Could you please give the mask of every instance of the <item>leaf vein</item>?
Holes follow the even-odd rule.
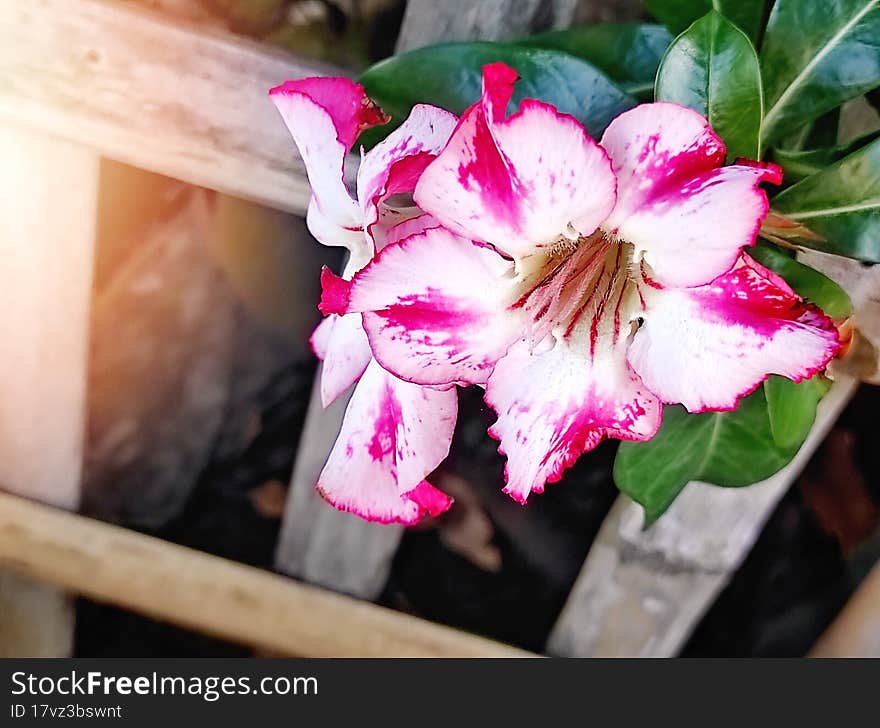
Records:
[[[764,128],[768,129],[773,127],[773,121],[790,98],[813,70],[840,42],[851,29],[880,2],[880,0],[870,0],[861,11],[841,27],[803,68],[787,86],[764,116]]]

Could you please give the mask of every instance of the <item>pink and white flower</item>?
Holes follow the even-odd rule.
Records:
[[[387,245],[350,283],[327,280],[323,298],[324,311],[361,312],[375,360],[401,378],[417,384],[478,384],[486,387],[486,400],[499,416],[490,431],[507,457],[506,492],[521,502],[557,479],[581,455],[607,437],[648,441],[659,428],[663,403],[682,403],[691,412],[731,409],[773,372],[798,381],[822,369],[839,348],[836,327],[819,309],[799,299],[783,280],[751,259],[742,249],[752,245],[769,206],[760,182],[780,183],[782,173],[775,165],[744,161],[724,167],[725,147],[701,115],[682,106],[663,102],[639,106],[614,119],[597,145],[574,119],[539,101],[527,100],[510,117],[506,113],[517,74],[507,66],[496,64],[485,67],[482,99],[464,113],[444,150],[424,170],[413,191],[416,204],[442,224]]]
[[[322,402],[326,407],[357,381],[347,407],[340,432],[317,483],[318,490],[335,507],[374,521],[412,524],[427,514],[437,515],[450,507],[451,499],[424,480],[447,455],[457,415],[457,396],[454,386],[426,387],[400,380],[378,365],[372,358],[359,313],[333,314],[323,319],[312,336],[312,347],[323,363],[320,382]],[[371,260],[381,247],[433,222],[412,205],[389,205],[389,197],[412,191],[420,174],[444,147],[457,120],[455,116],[437,107],[417,105],[403,125],[362,157],[355,182],[356,196],[351,196],[345,181],[345,160],[361,131],[389,119],[365,94],[361,86],[345,78],[310,78],[285,83],[270,92],[303,157],[313,192],[306,219],[311,232],[322,244],[346,247],[350,253],[342,278],[347,280]]]

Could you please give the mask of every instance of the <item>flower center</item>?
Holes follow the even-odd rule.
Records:
[[[581,244],[588,239],[581,237],[573,239],[561,235],[557,239],[549,248],[547,255],[552,260],[559,260],[566,259],[576,251]]]
[[[531,321],[530,339],[535,346],[551,333],[558,338],[567,335],[582,322],[591,326],[591,342],[607,334],[616,341],[620,336],[622,326],[627,328],[637,313],[630,303],[637,300],[637,284],[632,270],[635,251],[633,245],[599,230],[589,236],[572,239],[562,236],[546,249],[545,255],[531,273],[522,275],[522,294],[515,306],[529,313]]]

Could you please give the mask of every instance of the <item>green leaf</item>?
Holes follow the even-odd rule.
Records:
[[[512,102],[515,106],[523,98],[536,98],[553,105],[578,119],[593,137],[599,138],[610,121],[621,112],[635,105],[635,100],[624,92],[590,63],[560,51],[488,42],[446,44],[420,49],[385,60],[367,70],[360,79],[367,92],[384,110],[392,115],[392,123],[384,126],[373,135],[364,135],[365,141],[374,143],[402,122],[415,103],[428,103],[437,105],[459,114],[478,99],[481,91],[481,70],[485,64],[501,61],[515,68],[520,76]]]
[[[848,295],[838,284],[817,270],[798,261],[775,246],[760,242],[748,250],[749,254],[760,263],[782,277],[798,295],[820,307],[828,316],[837,321],[844,320],[852,314],[852,304]]]
[[[817,149],[801,150],[777,149],[773,150],[773,160],[782,167],[784,175],[784,183],[792,184],[820,171],[827,166],[840,158],[835,152],[835,147],[824,147]]]
[[[698,480],[729,487],[745,486],[767,478],[788,463],[795,453],[794,449],[780,448],[773,439],[764,391],[760,388],[741,400],[737,409],[730,412],[689,414],[680,406],[664,407],[663,422],[657,436],[645,443],[622,442],[614,466],[614,478],[618,488],[644,507],[647,525],[655,521],[669,506],[689,481]]]
[[[795,243],[827,252],[872,262],[880,262],[880,138],[821,171],[806,178],[777,195],[772,202],[773,210],[792,220],[805,226],[817,236],[800,235],[796,230],[789,239]]]
[[[779,147],[792,151],[820,147],[832,146],[837,144],[840,116],[840,107],[809,121],[792,134],[786,137],[778,143]]]
[[[566,30],[548,32],[522,39],[518,45],[547,48],[562,51],[587,61],[595,66],[619,85],[622,90],[636,97],[650,99],[654,88],[654,81],[661,58],[672,40],[672,36],[664,27],[654,24],[624,23],[606,23],[602,24],[577,26]]]
[[[830,388],[831,382],[820,373],[799,383],[780,376],[773,375],[764,382],[764,391],[767,402],[771,432],[776,444],[782,449],[797,449],[803,444],[814,422],[818,404]]]
[[[769,144],[802,127],[804,123],[875,87],[880,85],[880,0],[777,0],[771,13],[761,52],[761,63],[764,76],[765,96],[764,143]]]
[[[774,161],[782,166],[785,177],[785,181],[793,183],[819,172],[834,163],[839,161],[862,148],[880,137],[880,129],[846,144],[802,150],[775,149],[773,153]]]
[[[646,0],[645,4],[649,11],[675,34],[681,33],[696,20],[711,10],[719,12],[749,35],[752,42],[758,38],[764,14],[765,0]]]
[[[675,39],[665,55],[657,74],[655,97],[659,100],[673,101],[694,109],[707,117],[712,127],[725,142],[730,160],[741,156],[757,158],[760,152],[760,134],[762,114],[761,79],[757,55],[747,36],[713,9]]]

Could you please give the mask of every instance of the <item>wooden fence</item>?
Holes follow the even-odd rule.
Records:
[[[70,650],[71,612],[65,594],[81,594],[191,628],[289,655],[522,655],[512,648],[103,524],[32,502],[75,511],[78,503],[86,409],[86,373],[99,163],[101,156],[300,215],[305,211],[310,189],[300,160],[265,91],[285,79],[335,72],[327,66],[281,54],[237,38],[193,30],[118,2],[100,0],[0,0],[0,246],[0,483],[11,495],[0,496],[0,611],[0,634],[14,620],[21,633],[0,640],[0,652],[61,655]],[[611,510],[546,647],[556,655],[674,655],[749,551],[765,521],[854,392],[855,380],[841,374],[823,403],[813,432],[793,462],[776,476],[750,488],[724,490],[693,482],[661,521],[643,533],[639,508],[622,496]],[[297,460],[277,560],[279,571],[365,601],[378,595],[402,533],[400,528],[371,525],[330,509],[314,494],[313,483],[340,424],[344,402],[322,411],[313,397]],[[576,1],[493,0],[479,5],[458,0],[442,4],[410,0],[400,48],[450,37],[500,37],[529,30],[539,16],[544,27],[570,24]]]

